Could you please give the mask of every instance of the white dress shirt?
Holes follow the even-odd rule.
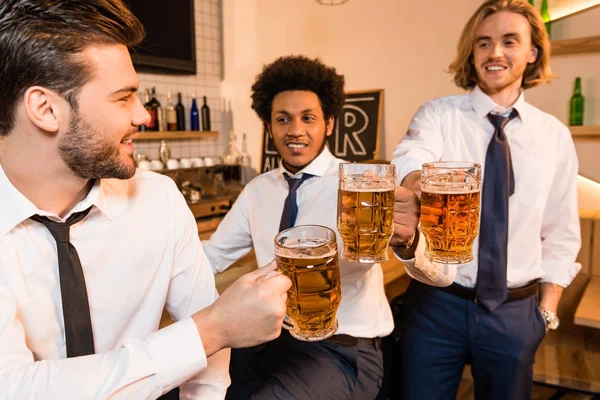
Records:
[[[56,244],[46,227],[28,218],[36,213],[57,221],[65,221],[56,215],[40,210],[14,187],[0,166],[0,316],[0,399],[152,399],[181,384],[182,398],[222,399],[230,382],[228,372],[229,350],[222,351],[207,359],[201,339],[190,315],[212,303],[218,295],[214,285],[214,277],[199,240],[195,220],[173,181],[162,175],[141,170],[130,180],[102,180],[97,182],[83,201],[75,206],[71,213],[93,207],[86,219],[70,227],[70,239],[80,257],[86,281],[96,354],[66,359],[66,352]],[[164,306],[177,323],[157,331]]]
[[[577,183],[578,161],[569,129],[553,116],[541,111],[525,101],[522,93],[512,108],[518,110],[519,116],[511,120],[504,129],[509,143],[515,179],[515,192],[509,199],[509,216],[507,282],[508,288],[519,287],[539,278],[541,282],[551,282],[566,288],[581,268],[575,261],[581,244],[577,200]],[[421,170],[422,163],[443,160],[476,162],[481,164],[484,176],[486,154],[494,129],[486,116],[491,112],[503,114],[511,110],[498,106],[477,86],[468,94],[441,98],[425,103],[412,119],[407,134],[394,150],[392,162],[396,165],[399,184],[410,171]],[[477,237],[473,246],[473,261],[458,267],[430,262],[423,256],[425,241],[422,234],[415,258],[405,262],[407,272],[415,278],[435,286],[446,286],[455,281],[463,286],[474,287],[476,282],[479,241]]]
[[[205,252],[215,272],[222,272],[234,262],[245,255],[254,247],[258,265],[264,266],[275,258],[274,247],[274,239],[278,232],[285,200],[289,191],[289,185],[282,174],[286,173],[293,176],[281,164],[279,168],[260,175],[254,179],[246,186],[209,241],[204,242]],[[393,328],[392,314],[384,291],[383,274],[380,264],[366,264],[346,262],[340,259],[340,267],[342,299],[337,315],[339,327],[337,333],[369,338],[384,336],[390,333]],[[326,226],[337,232],[338,165],[345,161],[335,158],[326,147],[321,154],[310,164],[293,177],[299,178],[304,172],[315,176],[302,183],[297,191],[298,214],[295,226],[313,224]],[[342,248],[342,240],[337,233],[338,251]]]

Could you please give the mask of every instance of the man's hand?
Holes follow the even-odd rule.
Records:
[[[266,266],[242,276],[229,287],[212,305],[196,313],[193,317],[201,337],[207,357],[224,348],[237,348],[254,346],[277,338],[281,334],[282,322],[286,312],[287,291],[291,286],[291,280],[281,273],[265,279],[266,275],[278,269],[275,260]]]
[[[394,232],[392,238],[390,239],[389,246],[394,247],[402,245],[406,243],[412,238],[416,231],[417,226],[419,222],[420,211],[419,198],[413,191],[402,186],[397,186],[395,190],[394,219]]]

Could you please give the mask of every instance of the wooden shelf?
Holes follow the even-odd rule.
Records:
[[[552,56],[573,54],[595,52],[600,52],[600,35],[598,36],[592,36],[572,39],[556,40],[551,41],[551,54]]]
[[[600,139],[600,126],[594,126],[590,125],[586,126],[570,126],[569,129],[571,130],[572,136],[577,137],[588,137]]]
[[[219,132],[215,131],[161,131],[157,132],[153,131],[148,131],[144,132],[139,132],[139,136],[134,140],[165,140],[188,139],[197,139],[210,138],[218,136]]]

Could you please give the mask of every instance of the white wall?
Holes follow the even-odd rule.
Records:
[[[350,0],[345,5],[330,7],[318,5],[314,0],[223,0],[224,80],[222,84],[222,95],[232,101],[234,128],[237,133],[246,132],[251,139],[250,150],[255,168],[259,168],[262,142],[260,122],[250,108],[250,86],[263,65],[282,55],[291,54],[303,54],[312,57],[320,56],[325,63],[336,67],[346,78],[347,90],[384,88],[385,92],[381,157],[390,159],[395,144],[401,139],[412,116],[420,104],[429,99],[461,92],[451,81],[451,76],[444,71],[455,55],[456,44],[462,27],[481,0],[444,1]],[[584,56],[562,56],[551,60],[555,72],[562,77],[551,85],[528,92],[527,99],[537,106],[556,115],[566,122],[567,106],[575,76],[582,75],[587,104],[586,111],[586,123],[600,125],[600,53]],[[553,28],[555,35],[581,36],[599,34],[600,7],[554,23]],[[592,164],[588,168],[596,166],[595,160],[587,161],[587,156],[582,165]]]

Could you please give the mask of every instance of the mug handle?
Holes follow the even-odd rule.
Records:
[[[291,330],[295,328],[293,322],[290,317],[286,314],[285,313],[284,319],[282,323],[282,327],[287,330]],[[278,275],[283,274],[283,272],[279,267],[275,270],[270,272],[263,277],[263,281]]]

